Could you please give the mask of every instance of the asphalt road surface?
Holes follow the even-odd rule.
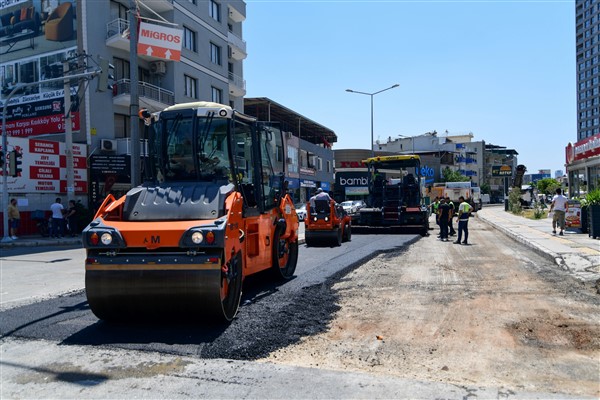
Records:
[[[448,323],[447,306],[456,304],[452,296],[479,298],[477,285],[486,282],[485,294],[492,293],[509,273],[498,267],[505,262],[519,270],[514,279],[524,281],[522,269],[541,262],[502,235],[486,230],[484,237],[472,232],[474,246],[457,246],[414,235],[354,235],[352,241],[339,247],[309,248],[301,246],[296,277],[282,285],[263,274],[248,278],[245,283],[241,309],[230,325],[207,324],[200,316],[191,316],[189,321],[154,321],[111,324],[100,321],[89,311],[83,291],[83,254],[80,249],[46,252],[42,248],[32,254],[17,251],[3,255],[3,274],[18,278],[20,272],[36,282],[32,286],[24,279],[15,286],[30,289],[37,302],[12,308],[24,301],[14,289],[4,286],[2,291],[10,300],[0,313],[2,383],[0,390],[1,398],[352,398],[586,398],[580,394],[520,386],[507,387],[497,381],[477,380],[477,374],[469,376],[469,364],[464,365],[466,377],[450,380],[432,372],[429,358],[447,342],[436,335],[436,350],[428,343],[430,326],[439,319]],[[403,365],[386,365],[379,346],[399,340],[394,335],[412,334],[405,347],[398,346],[386,358]],[[454,261],[487,259],[484,269],[473,269],[467,278],[461,278],[460,271],[451,266]],[[69,294],[47,298],[34,291],[41,284],[57,286],[56,292]],[[376,365],[386,372],[374,370],[371,351],[380,357]],[[460,308],[464,314],[478,306],[467,303]],[[457,312],[452,315],[459,327],[465,317]],[[534,296],[551,293],[548,288],[536,288]],[[533,273],[554,274],[542,265]],[[498,312],[489,303],[483,315]],[[479,331],[473,330],[465,338],[476,340]],[[527,292],[528,288],[507,291],[508,295]],[[495,254],[488,254],[482,243],[493,248]],[[374,338],[376,332],[384,332],[384,338]],[[592,342],[591,352],[597,351],[597,342]],[[455,365],[444,360],[454,374]],[[414,276],[419,278],[413,283],[404,281]],[[445,357],[457,357],[446,351]],[[510,308],[503,305],[502,313]]]
[[[192,315],[188,321],[150,321],[146,323],[110,324],[98,320],[90,311],[83,290],[66,295],[7,310],[0,313],[2,337],[49,340],[68,345],[99,345],[134,350],[154,351],[207,358],[224,358],[250,360],[265,356],[273,350],[298,340],[301,336],[325,329],[327,324],[336,308],[335,303],[326,287],[321,286],[327,279],[348,269],[359,265],[378,252],[397,249],[418,238],[412,235],[398,236],[394,235],[384,236],[356,235],[351,242],[338,247],[316,247],[308,249],[301,245],[295,278],[285,283],[274,281],[267,273],[249,277],[245,283],[241,308],[235,320],[229,325],[216,324],[203,320],[201,315]],[[23,266],[27,259],[34,264],[31,268],[40,268],[39,264],[44,255],[39,253],[36,257],[29,254],[16,255],[5,261]],[[298,299],[306,296],[320,296],[324,302],[315,303],[314,310],[298,309]],[[56,257],[43,265],[53,264],[50,269],[58,269],[61,259]],[[43,276],[51,282],[50,272],[46,271]],[[73,260],[70,256],[61,261]],[[272,337],[267,341],[262,339]]]

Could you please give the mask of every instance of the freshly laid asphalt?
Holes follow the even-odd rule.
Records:
[[[540,255],[555,263],[560,267],[568,271],[577,278],[587,282],[600,280],[600,239],[595,239],[577,229],[566,229],[563,237],[552,233],[552,222],[546,218],[535,220],[522,217],[505,211],[503,205],[485,205],[482,209],[476,213],[475,217],[491,226],[513,239],[525,245]],[[61,246],[81,244],[81,237],[50,238],[32,235],[20,237],[15,240],[4,237],[0,243],[0,248],[24,247]],[[302,228],[299,235],[301,244],[305,239]]]

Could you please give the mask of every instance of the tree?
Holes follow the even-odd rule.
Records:
[[[481,185],[481,193],[484,194],[490,194],[491,192],[491,188],[489,184],[488,183],[484,183],[482,184]]]
[[[468,181],[471,179],[463,175],[457,171],[453,170],[448,167],[446,167],[443,171],[442,182],[459,182]]]
[[[555,193],[556,189],[561,187],[561,185],[556,179],[552,178],[544,178],[539,180],[534,184],[537,188],[539,193],[547,194],[551,194]]]

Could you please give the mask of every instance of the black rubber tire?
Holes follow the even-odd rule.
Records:
[[[314,241],[313,239],[308,232],[305,232],[305,243],[306,247],[309,247],[314,246]]]
[[[336,232],[336,235],[334,244],[337,246],[341,246],[341,245],[343,241],[343,234],[341,226],[340,228],[339,226]]]
[[[351,226],[348,224],[347,223],[344,227],[344,236],[343,240],[344,242],[348,242],[351,241]]]
[[[242,295],[242,285],[243,281],[242,266],[243,265],[241,253],[239,251],[234,258],[233,256],[228,267],[232,270],[229,276],[229,289],[227,295],[222,301],[222,306],[223,316],[226,321],[231,321],[237,313]],[[226,278],[224,275],[220,286],[222,287]]]
[[[277,279],[287,280],[291,279],[294,275],[297,263],[298,255],[298,239],[292,242],[287,239],[280,239],[281,234],[279,229],[277,229],[274,235],[273,242],[272,265],[272,270]],[[281,258],[285,258],[287,253],[287,260],[283,266],[281,265]]]

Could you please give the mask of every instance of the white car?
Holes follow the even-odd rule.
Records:
[[[352,201],[345,201],[341,203],[341,205],[345,211],[349,214],[353,214],[357,212],[357,205]]]
[[[296,211],[299,221],[304,221],[307,215],[306,204],[301,204],[303,205],[299,205],[296,207]]]
[[[366,207],[366,203],[362,200],[356,200],[352,202],[355,204],[357,211],[361,209],[362,208]]]

